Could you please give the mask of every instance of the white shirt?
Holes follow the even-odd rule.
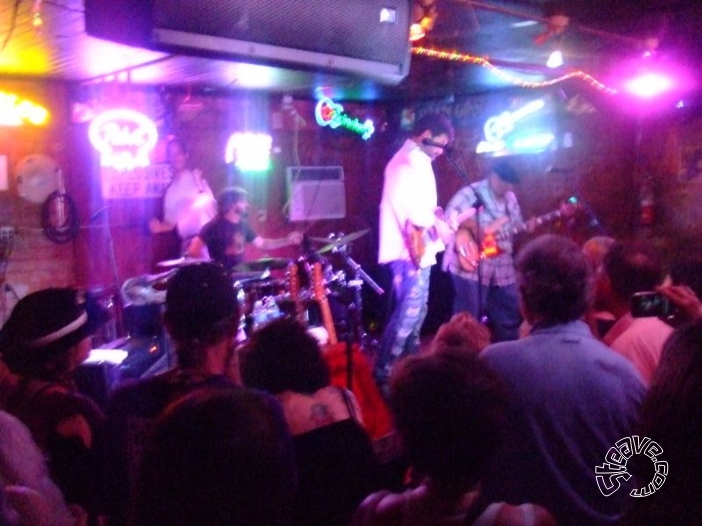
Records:
[[[436,218],[434,213],[437,206],[437,193],[435,177],[431,163],[431,158],[413,141],[408,139],[388,163],[385,169],[383,192],[380,207],[379,238],[379,263],[386,263],[397,260],[410,260],[409,253],[405,242],[404,231],[407,222],[422,228],[431,228],[435,223]],[[436,254],[444,249],[444,243],[438,238],[428,243],[419,267],[425,268],[436,263]]]
[[[182,170],[173,180],[167,189],[164,198],[164,221],[171,223],[176,225],[181,238],[187,239],[198,234],[203,225],[215,217],[217,210],[217,204],[211,189],[199,170]]]

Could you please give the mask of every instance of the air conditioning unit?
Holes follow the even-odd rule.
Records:
[[[302,167],[288,167],[286,171],[290,205],[288,218],[292,221],[306,221],[322,219],[338,219],[346,217],[346,205],[343,166],[304,166]]]

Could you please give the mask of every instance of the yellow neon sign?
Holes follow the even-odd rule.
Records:
[[[29,123],[35,125],[43,125],[48,121],[49,113],[47,109],[26,99],[23,99],[14,94],[0,91],[0,126],[19,126],[25,123]]]

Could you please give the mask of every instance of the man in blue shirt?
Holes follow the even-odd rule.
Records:
[[[631,436],[645,392],[642,380],[630,362],[617,354],[596,339],[581,318],[588,307],[590,280],[589,266],[577,245],[563,236],[545,235],[527,244],[518,255],[516,266],[522,310],[532,329],[530,335],[521,340],[497,343],[487,347],[480,356],[505,382],[509,393],[506,439],[485,479],[484,491],[490,501],[505,501],[515,504],[529,502],[540,504],[552,512],[560,524],[616,524],[629,490],[622,487],[610,496],[604,496],[598,488],[595,467],[603,464],[608,451],[618,440]]]

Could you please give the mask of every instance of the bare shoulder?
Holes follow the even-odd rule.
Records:
[[[523,526],[525,523],[525,506],[532,506],[534,517],[533,525],[537,526],[554,526],[557,524],[555,519],[548,510],[540,506],[527,504],[519,506],[505,504],[500,509],[495,519],[494,526]]]
[[[349,526],[400,526],[402,519],[403,499],[401,494],[396,494],[386,491],[380,491],[365,498],[354,515]]]

